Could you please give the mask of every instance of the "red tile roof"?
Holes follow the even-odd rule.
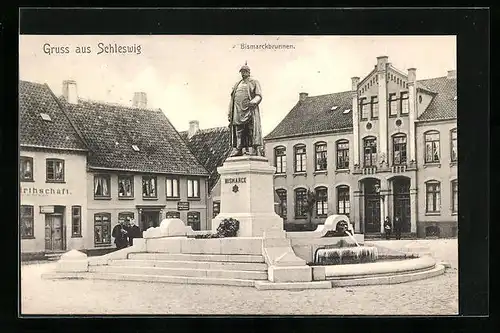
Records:
[[[215,127],[217,128],[203,129],[199,130],[190,138],[188,138],[188,131],[179,132],[184,140],[188,143],[189,147],[198,160],[206,169],[210,173],[209,182],[209,190],[211,191],[217,182],[220,176],[217,171],[217,167],[221,166],[229,155],[231,151],[230,136],[230,132],[229,127]]]
[[[21,146],[56,149],[60,149],[74,151],[86,151],[87,147],[70,121],[59,105],[57,99],[47,85],[25,81],[20,81],[19,86],[19,133]],[[50,117],[50,121],[43,120],[41,114],[44,113]]]

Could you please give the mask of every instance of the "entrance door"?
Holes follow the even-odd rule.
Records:
[[[370,233],[376,233],[380,232],[380,200],[378,195],[365,195],[365,232]]]
[[[141,214],[141,230],[144,231],[151,227],[158,227],[159,225],[159,211],[143,211]]]
[[[402,228],[402,232],[411,232],[411,217],[410,194],[410,179],[404,178],[394,180],[393,184],[394,188],[394,213],[393,222],[396,217],[400,218]]]
[[[58,251],[63,250],[63,232],[62,215],[53,215],[45,214],[45,249],[49,251]]]

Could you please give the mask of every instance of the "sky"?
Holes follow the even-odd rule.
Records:
[[[188,130],[190,120],[198,120],[200,129],[223,126],[227,126],[227,113],[232,86],[240,79],[239,70],[246,61],[251,70],[252,76],[260,82],[263,96],[260,106],[263,135],[267,134],[274,129],[298,101],[300,91],[313,96],[351,90],[351,77],[356,76],[363,78],[374,68],[377,56],[388,56],[390,64],[406,73],[408,68],[417,68],[417,80],[435,77],[446,76],[448,70],[456,70],[456,36],[201,36],[190,35],[104,36],[58,36],[20,35],[19,54],[19,79],[48,84],[57,96],[62,93],[62,81],[70,79],[76,81],[79,97],[107,102],[131,105],[134,92],[147,92],[148,107],[162,109],[178,131]],[[124,54],[100,52],[99,43],[126,46],[134,52]],[[288,46],[281,49],[254,49],[242,48],[242,44],[253,45],[263,44]],[[90,53],[76,53],[76,47],[85,48],[90,46]]]

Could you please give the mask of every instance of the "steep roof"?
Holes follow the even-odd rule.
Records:
[[[19,84],[19,137],[21,146],[68,150],[73,151],[86,151],[87,147],[58,103],[57,99],[46,84],[35,83],[21,80]],[[50,120],[44,120],[41,114],[47,114]]]
[[[299,101],[278,125],[276,128],[265,137],[266,140],[295,136],[299,136],[311,134],[316,134],[352,128],[352,110],[344,113],[347,110],[352,108],[352,91],[348,91],[338,93],[307,97],[304,101]]]
[[[419,81],[436,93],[428,107],[421,115],[418,119],[424,121],[435,120],[452,119],[457,118],[457,102],[456,98],[457,94],[457,79],[449,79],[446,77],[440,77]]]
[[[60,101],[67,113],[81,132],[90,149],[87,165],[91,168],[96,168],[153,173],[208,176],[207,172],[191,152],[177,131],[160,109],[145,109],[87,100],[79,100],[78,104],[71,104],[61,97]],[[134,150],[134,145],[138,147],[138,151]]]
[[[305,100],[298,102],[278,125],[263,139],[267,140],[325,133],[344,130],[352,130],[352,112],[346,112],[352,108],[352,91],[346,91],[332,94],[306,97]],[[457,93],[456,79],[449,79],[446,77],[435,78],[422,80],[417,81],[417,88],[424,89],[434,94],[433,99],[428,107],[419,118],[419,120],[437,120],[448,119],[457,117],[457,103],[454,99]]]
[[[199,130],[190,138],[188,138],[188,131],[179,132],[183,138],[187,143],[192,152],[209,173],[209,189],[212,190],[220,176],[217,171],[217,167],[221,166],[229,155],[231,151],[230,138],[230,132],[229,127],[215,127],[217,128],[203,129]]]

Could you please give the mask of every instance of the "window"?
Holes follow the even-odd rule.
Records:
[[[453,180],[451,183],[452,191],[452,213],[458,213],[458,182],[457,180]]]
[[[287,191],[284,189],[277,189],[276,192],[279,199],[279,209],[278,215],[284,219],[286,222],[287,216]]]
[[[439,213],[440,211],[440,183],[438,182],[433,181],[431,182],[427,182],[426,185],[426,212],[429,213]]]
[[[214,201],[213,204],[213,218],[215,218],[220,212],[220,202],[218,201]]]
[[[178,198],[180,197],[179,192],[179,183],[178,178],[174,177],[167,177],[166,180],[166,197],[169,198]]]
[[[406,164],[407,160],[406,135],[397,135],[393,137],[393,164],[396,165]]]
[[[435,131],[430,131],[426,133],[425,134],[425,162],[428,163],[436,163],[440,161],[439,154],[440,156],[440,146],[439,148],[440,140],[440,136],[439,132]]]
[[[307,193],[306,189],[300,188],[295,190],[295,218],[306,218],[307,216]]]
[[[33,181],[33,159],[34,158],[21,156],[20,159],[20,180],[23,181]]]
[[[327,216],[328,208],[328,199],[327,188],[325,187],[318,187],[315,192],[316,192],[316,213],[317,217],[325,217]]]
[[[325,170],[327,169],[327,144],[323,142],[319,143],[315,143],[315,169],[316,171]]]
[[[337,187],[337,213],[349,216],[350,212],[350,202],[349,187],[344,185]]]
[[[336,142],[337,158],[337,163],[336,168],[339,169],[348,169],[349,167],[349,144],[347,140],[340,140]]]
[[[180,219],[180,212],[176,211],[169,211],[166,213],[166,217],[167,219],[171,219],[175,218]]]
[[[46,162],[46,178],[47,182],[64,182],[64,160],[54,159],[47,159]]]
[[[24,239],[34,238],[34,207],[29,205],[23,205],[21,206],[20,215],[20,228],[21,238]]]
[[[371,117],[372,119],[376,119],[378,118],[379,110],[378,100],[378,96],[372,96],[371,99]]]
[[[81,206],[72,206],[72,237],[80,237],[82,236],[81,231]]]
[[[398,104],[398,100],[396,94],[389,94],[389,116],[397,116],[398,110],[397,111]]]
[[[111,213],[95,213],[94,216],[94,243],[96,246],[101,245],[111,245]]]
[[[458,154],[457,135],[457,129],[453,129],[451,132],[451,160],[452,162],[456,162],[458,158]]]
[[[367,120],[369,116],[370,109],[369,108],[369,102],[366,101],[366,98],[361,98],[360,101],[360,109],[361,119],[363,120]]]
[[[121,198],[131,198],[133,197],[133,193],[134,177],[132,176],[118,176],[118,197]]]
[[[197,179],[188,179],[188,198],[199,198],[200,196],[199,180]]]
[[[155,176],[143,176],[142,179],[142,194],[143,198],[157,198],[157,188],[156,183],[157,185],[157,180]]]
[[[118,222],[120,223],[122,222],[127,223],[131,220],[134,220],[134,215],[136,215],[132,212],[121,212],[119,213],[118,214]]]
[[[376,166],[377,156],[377,149],[376,138],[371,137],[369,138],[365,138],[364,141],[364,165],[365,167]]]
[[[286,173],[286,148],[284,147],[276,147],[274,151],[275,151],[275,161],[276,173]]]
[[[110,196],[110,176],[108,175],[94,175],[94,197],[97,198],[109,198]]]
[[[408,92],[401,92],[401,114],[403,115],[407,115],[409,111],[409,97]]]
[[[295,147],[295,172],[306,172],[306,148],[304,145],[300,145]]]
[[[187,225],[192,227],[193,230],[201,230],[200,227],[200,212],[188,212],[187,217]]]

